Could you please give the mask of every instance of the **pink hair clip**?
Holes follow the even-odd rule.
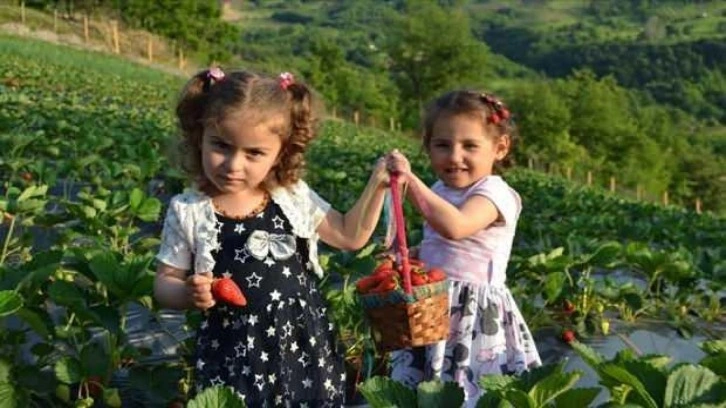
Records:
[[[210,68],[207,72],[207,78],[210,80],[214,80],[215,82],[219,82],[225,78],[225,75],[221,68],[217,67],[212,67],[214,68]]]
[[[287,90],[288,87],[294,83],[294,77],[291,73],[287,72],[284,72],[279,75],[279,80],[280,86],[283,90]]]

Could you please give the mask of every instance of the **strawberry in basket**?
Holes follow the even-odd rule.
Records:
[[[372,274],[360,279],[356,284],[359,294],[380,293],[384,293],[401,287],[404,279],[402,271],[400,267],[395,265],[392,260],[388,259],[377,266]],[[423,262],[416,259],[410,259],[411,285],[415,287],[443,281],[446,277],[445,273],[439,268],[433,268],[427,271]]]

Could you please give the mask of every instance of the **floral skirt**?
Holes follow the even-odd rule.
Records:
[[[481,376],[493,374],[518,374],[530,368],[541,366],[541,361],[531,334],[508,288],[504,286],[480,285],[467,282],[452,281],[450,286],[451,328],[448,340],[427,346],[391,352],[392,364],[391,378],[413,388],[420,382],[438,378],[444,381],[457,381],[464,390],[468,405],[474,406],[482,393],[477,384]]]

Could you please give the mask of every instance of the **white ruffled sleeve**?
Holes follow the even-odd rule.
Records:
[[[165,219],[161,236],[161,242],[159,250],[156,257],[158,261],[178,269],[185,270],[189,270],[191,266],[192,250],[186,234],[182,224],[182,216],[179,196],[175,196],[171,201],[168,208]]]
[[[331,209],[331,205],[325,200],[321,197],[312,189],[308,188],[308,192],[310,200],[309,201],[308,215],[312,221],[312,227],[316,229],[320,224],[326,216],[327,212]]]

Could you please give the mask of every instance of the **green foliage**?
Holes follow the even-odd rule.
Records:
[[[620,404],[635,404],[648,407],[677,407],[694,406],[698,404],[713,404],[718,405],[726,403],[726,381],[704,366],[698,365],[684,364],[669,368],[663,366],[650,356],[638,358],[628,353],[620,352],[612,360],[594,359],[590,357],[593,353],[589,346],[574,341],[573,347],[596,372],[600,378],[600,382],[610,390],[613,402]]]
[[[426,0],[413,0],[405,2],[405,15],[393,19],[390,24],[392,28],[386,47],[390,60],[390,71],[400,91],[404,122],[409,127],[415,127],[419,119],[419,113],[422,107],[440,93],[464,85],[478,84],[487,77],[488,65],[488,48],[483,43],[476,41],[468,25],[468,20],[462,11],[444,9]]]

